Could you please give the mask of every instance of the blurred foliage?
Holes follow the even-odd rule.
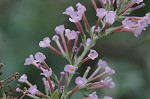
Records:
[[[87,8],[86,14],[88,18],[91,25],[95,25],[96,21],[95,13],[89,0],[30,0],[0,0],[0,62],[4,63],[5,65],[3,69],[4,74],[3,74],[2,78],[11,75],[16,71],[20,73],[21,76],[24,72],[28,77],[32,84],[37,84],[39,89],[43,87],[42,83],[41,76],[39,76],[39,71],[32,66],[23,66],[25,58],[30,54],[34,54],[38,51],[43,52],[47,57],[46,61],[59,76],[59,72],[63,70],[63,67],[66,63],[66,61],[57,55],[56,55],[48,49],[43,49],[39,48],[38,44],[40,40],[47,36],[51,37],[54,33],[54,29],[57,25],[61,24],[65,24],[67,28],[75,29],[74,24],[68,22],[68,17],[62,14],[66,7],[73,5],[73,6],[78,2],[82,2]],[[106,95],[112,96],[116,99],[150,99],[150,65],[150,36],[149,31],[150,33],[150,28],[148,28],[146,32],[145,30],[140,37],[135,38],[132,33],[117,33],[101,39],[96,45],[94,49],[100,52],[98,57],[108,61],[108,63],[112,68],[116,70],[116,74],[113,77],[116,84],[116,88],[111,90],[107,89],[98,91],[100,97]],[[144,14],[150,11],[150,0],[144,0],[146,7],[134,12],[133,15],[144,16]],[[88,61],[79,72],[86,69],[87,66],[91,66],[93,71],[96,65],[97,61]],[[82,97],[79,92],[78,94],[74,95],[72,99],[79,99]]]

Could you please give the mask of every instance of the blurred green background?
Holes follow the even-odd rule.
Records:
[[[16,71],[20,73],[21,76],[24,72],[28,76],[31,83],[38,85],[38,89],[42,90],[42,86],[43,88],[41,77],[38,70],[32,66],[23,66],[25,58],[29,56],[30,54],[34,54],[38,51],[43,52],[47,57],[46,62],[50,65],[57,75],[59,75],[59,72],[63,70],[63,67],[67,62],[63,59],[48,49],[43,49],[38,46],[39,41],[43,39],[44,37],[48,36],[51,38],[54,34],[54,29],[57,25],[64,24],[67,28],[76,29],[74,25],[68,21],[68,17],[66,15],[62,15],[62,12],[65,11],[65,8],[71,5],[75,6],[76,2],[82,2],[87,8],[86,14],[89,21],[91,25],[94,25],[96,21],[95,13],[93,8],[89,0],[0,0],[0,62],[5,65],[2,69],[4,74],[0,78],[1,79],[11,75]],[[94,49],[96,49],[99,53],[99,57],[107,61],[110,67],[117,71],[113,77],[113,79],[116,84],[116,88],[110,89],[98,90],[98,95],[102,97],[106,95],[114,97],[114,99],[150,99],[150,38],[150,28],[146,28],[148,29],[141,34],[138,38],[135,38],[132,33],[117,33],[113,35],[103,38],[99,40]],[[134,15],[143,16],[150,11],[150,0],[144,0],[146,7],[141,9],[142,10],[135,11]],[[98,59],[95,61],[90,61],[84,65],[84,67],[78,72],[85,70],[87,66],[91,66],[93,71],[96,67]],[[72,99],[79,99],[83,96],[79,93],[74,95]]]

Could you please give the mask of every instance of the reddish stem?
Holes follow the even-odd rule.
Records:
[[[80,23],[81,22],[76,22],[75,24],[77,28],[81,34],[84,34],[83,29]]]
[[[83,20],[88,30],[90,30],[90,27],[87,19],[85,15],[84,13],[82,17],[83,17]]]
[[[48,82],[51,90],[53,93],[53,89],[50,77],[47,77]]]
[[[105,72],[104,72],[100,74],[90,80],[91,81],[97,80],[97,79],[101,77],[105,74],[107,73]]]
[[[85,60],[84,58],[80,64],[82,64],[91,59],[89,58],[91,57],[86,57]]]
[[[47,47],[56,53],[56,54],[61,55],[62,55],[61,52],[58,51],[58,50],[51,46]]]
[[[68,39],[67,44],[68,51],[70,51],[71,45],[71,41],[69,40]]]
[[[46,61],[42,62],[44,66],[45,66],[48,71],[50,70],[50,68],[46,62],[44,62]]]
[[[121,13],[122,14],[125,12],[135,4],[135,2],[133,2],[129,4],[128,5],[126,8],[125,7]]]
[[[101,21],[101,18],[98,18],[97,21],[96,25],[94,29],[94,31],[97,29]]]
[[[107,28],[109,25],[109,23],[106,23],[102,30],[104,32]]]
[[[112,32],[119,32],[123,27],[124,26],[120,26],[111,31]]]
[[[78,90],[79,86],[75,85],[77,86],[70,92],[68,96],[70,97]]]
[[[91,0],[91,2],[96,12],[97,6],[95,2],[95,0]]]

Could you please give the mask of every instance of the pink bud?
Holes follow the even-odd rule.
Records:
[[[114,11],[109,11],[106,15],[106,23],[108,23],[112,25],[115,21],[116,16],[116,12]]]
[[[64,29],[64,25],[60,25],[56,27],[55,30],[56,34],[59,34],[64,33],[65,27]]]
[[[42,42],[41,40],[39,43],[39,45],[40,47],[45,48],[51,45],[50,44],[51,41],[49,37],[45,37]]]
[[[70,74],[74,74],[76,69],[76,67],[72,65],[67,64],[66,66],[65,64],[64,71],[69,73]]]
[[[107,13],[107,11],[103,8],[97,8],[96,12],[97,14],[95,15],[102,19]]]
[[[38,52],[35,54],[35,58],[38,62],[42,63],[40,62],[45,62],[43,61],[47,58],[46,57],[43,53],[39,52]]]
[[[77,77],[75,81],[75,83],[80,87],[82,87],[87,83],[87,79],[86,78],[78,77]]]
[[[36,85],[32,86],[28,89],[28,90],[34,97],[37,92],[38,92],[37,87]]]
[[[30,65],[34,62],[34,58],[33,55],[30,55],[29,58],[26,58],[25,61],[24,65]]]
[[[89,57],[93,60],[98,57],[98,53],[94,50],[91,49],[89,54],[88,57]]]
[[[27,77],[24,73],[18,80],[19,82],[23,83],[27,81]]]

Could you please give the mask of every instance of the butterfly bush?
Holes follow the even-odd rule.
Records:
[[[69,62],[65,65],[64,64],[64,69],[60,73],[60,75],[56,75],[52,68],[46,62],[46,55],[40,52],[35,53],[35,55],[29,55],[29,57],[25,59],[24,65],[32,65],[42,72],[39,74],[43,77],[41,80],[45,87],[45,92],[40,91],[40,90],[36,84],[33,84],[28,81],[28,77],[24,74],[17,80],[21,83],[25,83],[29,86],[22,89],[19,85],[15,88],[16,92],[21,93],[17,98],[21,99],[25,96],[28,96],[32,98],[39,99],[70,99],[76,92],[81,91],[85,97],[82,99],[114,99],[107,95],[103,97],[97,95],[95,90],[98,89],[107,88],[111,89],[115,87],[115,83],[111,77],[115,72],[107,63],[105,60],[99,59],[97,66],[93,73],[89,74],[91,68],[90,66],[85,70],[83,75],[77,75],[78,69],[82,68],[83,64],[91,59],[93,61],[100,56],[97,51],[93,47],[96,43],[97,40],[109,35],[113,34],[117,32],[127,32],[127,33],[131,32],[136,37],[138,37],[144,29],[145,31],[149,24],[150,26],[150,13],[147,13],[144,17],[133,16],[129,16],[130,13],[141,8],[145,6],[142,0],[99,0],[96,5],[95,0],[91,0],[91,4],[92,4],[95,11],[95,15],[92,15],[98,18],[94,25],[90,25],[86,16],[86,7],[80,3],[77,3],[75,7],[69,6],[62,14],[68,16],[68,20],[76,26],[76,30],[72,30],[67,28],[63,24],[56,26],[55,31],[56,34],[52,37],[46,37],[42,39],[39,43],[39,47],[44,48],[48,48],[55,53],[59,55]],[[70,89],[70,82],[73,81],[75,85],[73,89]],[[57,46],[55,49],[51,43],[51,42],[55,42]],[[117,21],[121,24],[115,27],[113,26]],[[0,85],[1,89],[3,84],[1,80]],[[98,8],[99,3],[101,6],[101,8]],[[74,75],[77,78],[73,79]],[[83,21],[84,25],[80,23]]]

